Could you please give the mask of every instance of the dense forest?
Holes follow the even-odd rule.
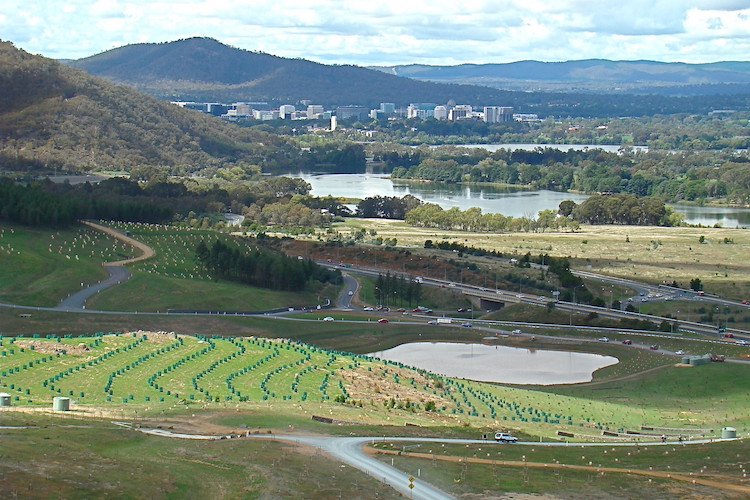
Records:
[[[270,226],[311,228],[329,225],[336,215],[352,215],[341,201],[332,197],[318,198],[309,195],[310,185],[303,180],[284,177],[268,177],[254,183],[235,182],[219,179],[210,182],[185,179],[178,181],[156,180],[144,183],[114,176],[95,184],[84,183],[75,185],[45,181],[24,184],[0,177],[0,218],[28,225],[61,226],[69,225],[80,219],[102,219],[141,222],[169,222],[196,227],[224,227],[224,213],[229,211],[246,216],[246,227],[253,226],[253,230],[261,231]]]
[[[103,219],[134,222],[161,223],[170,221],[174,212],[167,206],[154,204],[143,201],[128,200],[117,197],[103,196],[81,189],[66,193],[61,193],[50,190],[39,184],[26,186],[15,183],[7,179],[0,178],[0,219],[31,226],[62,227],[70,225],[81,219]]]
[[[262,247],[257,247],[249,252],[245,252],[237,246],[217,240],[210,247],[201,240],[196,249],[196,257],[200,265],[215,278],[240,282],[245,284],[274,290],[295,291],[306,289],[310,281],[314,280],[324,283],[340,284],[342,280],[340,271],[323,268],[311,260],[294,258]]]

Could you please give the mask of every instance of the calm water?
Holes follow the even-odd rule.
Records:
[[[557,210],[561,201],[570,200],[580,203],[586,199],[586,195],[544,190],[520,190],[515,188],[475,185],[456,185],[396,180],[391,181],[386,174],[294,174],[310,183],[312,187],[312,195],[323,196],[329,195],[356,198],[363,198],[375,196],[402,196],[410,194],[426,202],[436,203],[445,209],[456,207],[462,210],[477,206],[485,213],[499,213],[512,217],[534,216],[540,211],[550,209]],[[726,227],[750,227],[750,209],[702,207],[679,205],[675,205],[676,209],[685,214],[687,223],[711,226],[719,223]]]
[[[513,151],[517,150],[532,151],[538,148],[548,148],[557,149],[563,151],[567,151],[571,150],[578,151],[590,149],[600,149],[607,152],[617,153],[622,146],[612,145],[593,145],[589,144],[585,145],[575,144],[461,144],[456,147],[481,148],[493,152],[502,149]],[[648,146],[631,146],[632,151],[648,152]]]
[[[579,383],[591,381],[593,372],[601,368],[618,363],[617,358],[593,354],[561,351],[534,350],[504,346],[440,342],[405,343],[392,349],[369,354],[380,359],[394,361],[442,375],[479,381],[518,384],[552,385],[557,384]]]

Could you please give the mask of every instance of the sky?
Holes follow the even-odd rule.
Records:
[[[750,59],[750,0],[358,0],[40,0],[3,0],[0,10],[0,38],[28,52],[54,58],[78,59],[128,44],[148,42],[166,42],[197,36],[211,37],[237,48],[333,64],[381,65],[412,64],[504,63],[522,60],[563,61],[593,58],[698,63],[722,61],[744,61]]]

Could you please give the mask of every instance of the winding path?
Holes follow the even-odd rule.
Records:
[[[142,261],[153,257],[157,254],[154,249],[120,232],[108,227],[88,221],[82,221],[83,224],[112,236],[123,242],[127,243],[140,250],[142,254],[138,256],[118,261],[103,264],[104,268],[110,274],[108,278],[96,284],[79,291],[71,295],[62,301],[53,309],[68,311],[76,311],[85,309],[86,302],[93,296],[104,290],[128,280],[131,276],[130,272],[123,266],[129,264]]]

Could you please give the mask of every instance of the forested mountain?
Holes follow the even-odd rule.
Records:
[[[463,102],[507,102],[506,93],[486,87],[454,85],[442,85],[402,78],[351,65],[326,65],[302,59],[290,59],[259,52],[253,52],[231,47],[209,38],[192,38],[166,43],[132,44],[68,63],[72,66],[116,82],[130,85],[163,99],[209,101],[265,101],[293,103],[307,98],[318,104],[329,105],[364,104],[375,106],[381,102],[435,102],[444,103],[451,99]]]
[[[208,102],[263,101],[292,104],[305,100],[328,106],[353,104],[377,107],[380,102],[393,102],[400,106],[425,102],[444,104],[450,101],[478,106],[492,105],[511,106],[518,112],[537,113],[543,116],[637,116],[686,112],[703,113],[716,109],[747,107],[747,97],[731,95],[692,99],[660,96],[602,95],[588,93],[514,92],[488,87],[486,81],[476,81],[482,85],[441,84],[402,77],[361,67],[346,65],[325,65],[301,59],[290,59],[234,48],[209,38],[193,38],[167,43],[129,45],[76,61],[67,61],[71,65],[118,83],[128,84],[162,99]]]
[[[27,53],[14,47],[11,42],[0,42],[0,170],[50,170],[54,168],[60,171],[130,170],[134,167],[168,167],[172,173],[191,173],[207,167],[255,164],[270,160],[284,145],[283,139],[263,132],[236,127],[197,112],[180,108],[127,87],[118,86],[53,60]]]
[[[722,62],[701,64],[669,63],[650,61],[616,61],[597,59],[558,62],[522,61],[498,64],[465,64],[450,66],[436,66],[416,64],[384,67],[380,66],[370,67],[387,73],[425,81],[481,85],[509,90],[573,92],[577,91],[643,93],[654,93],[668,95],[700,95],[750,92],[750,62]]]

